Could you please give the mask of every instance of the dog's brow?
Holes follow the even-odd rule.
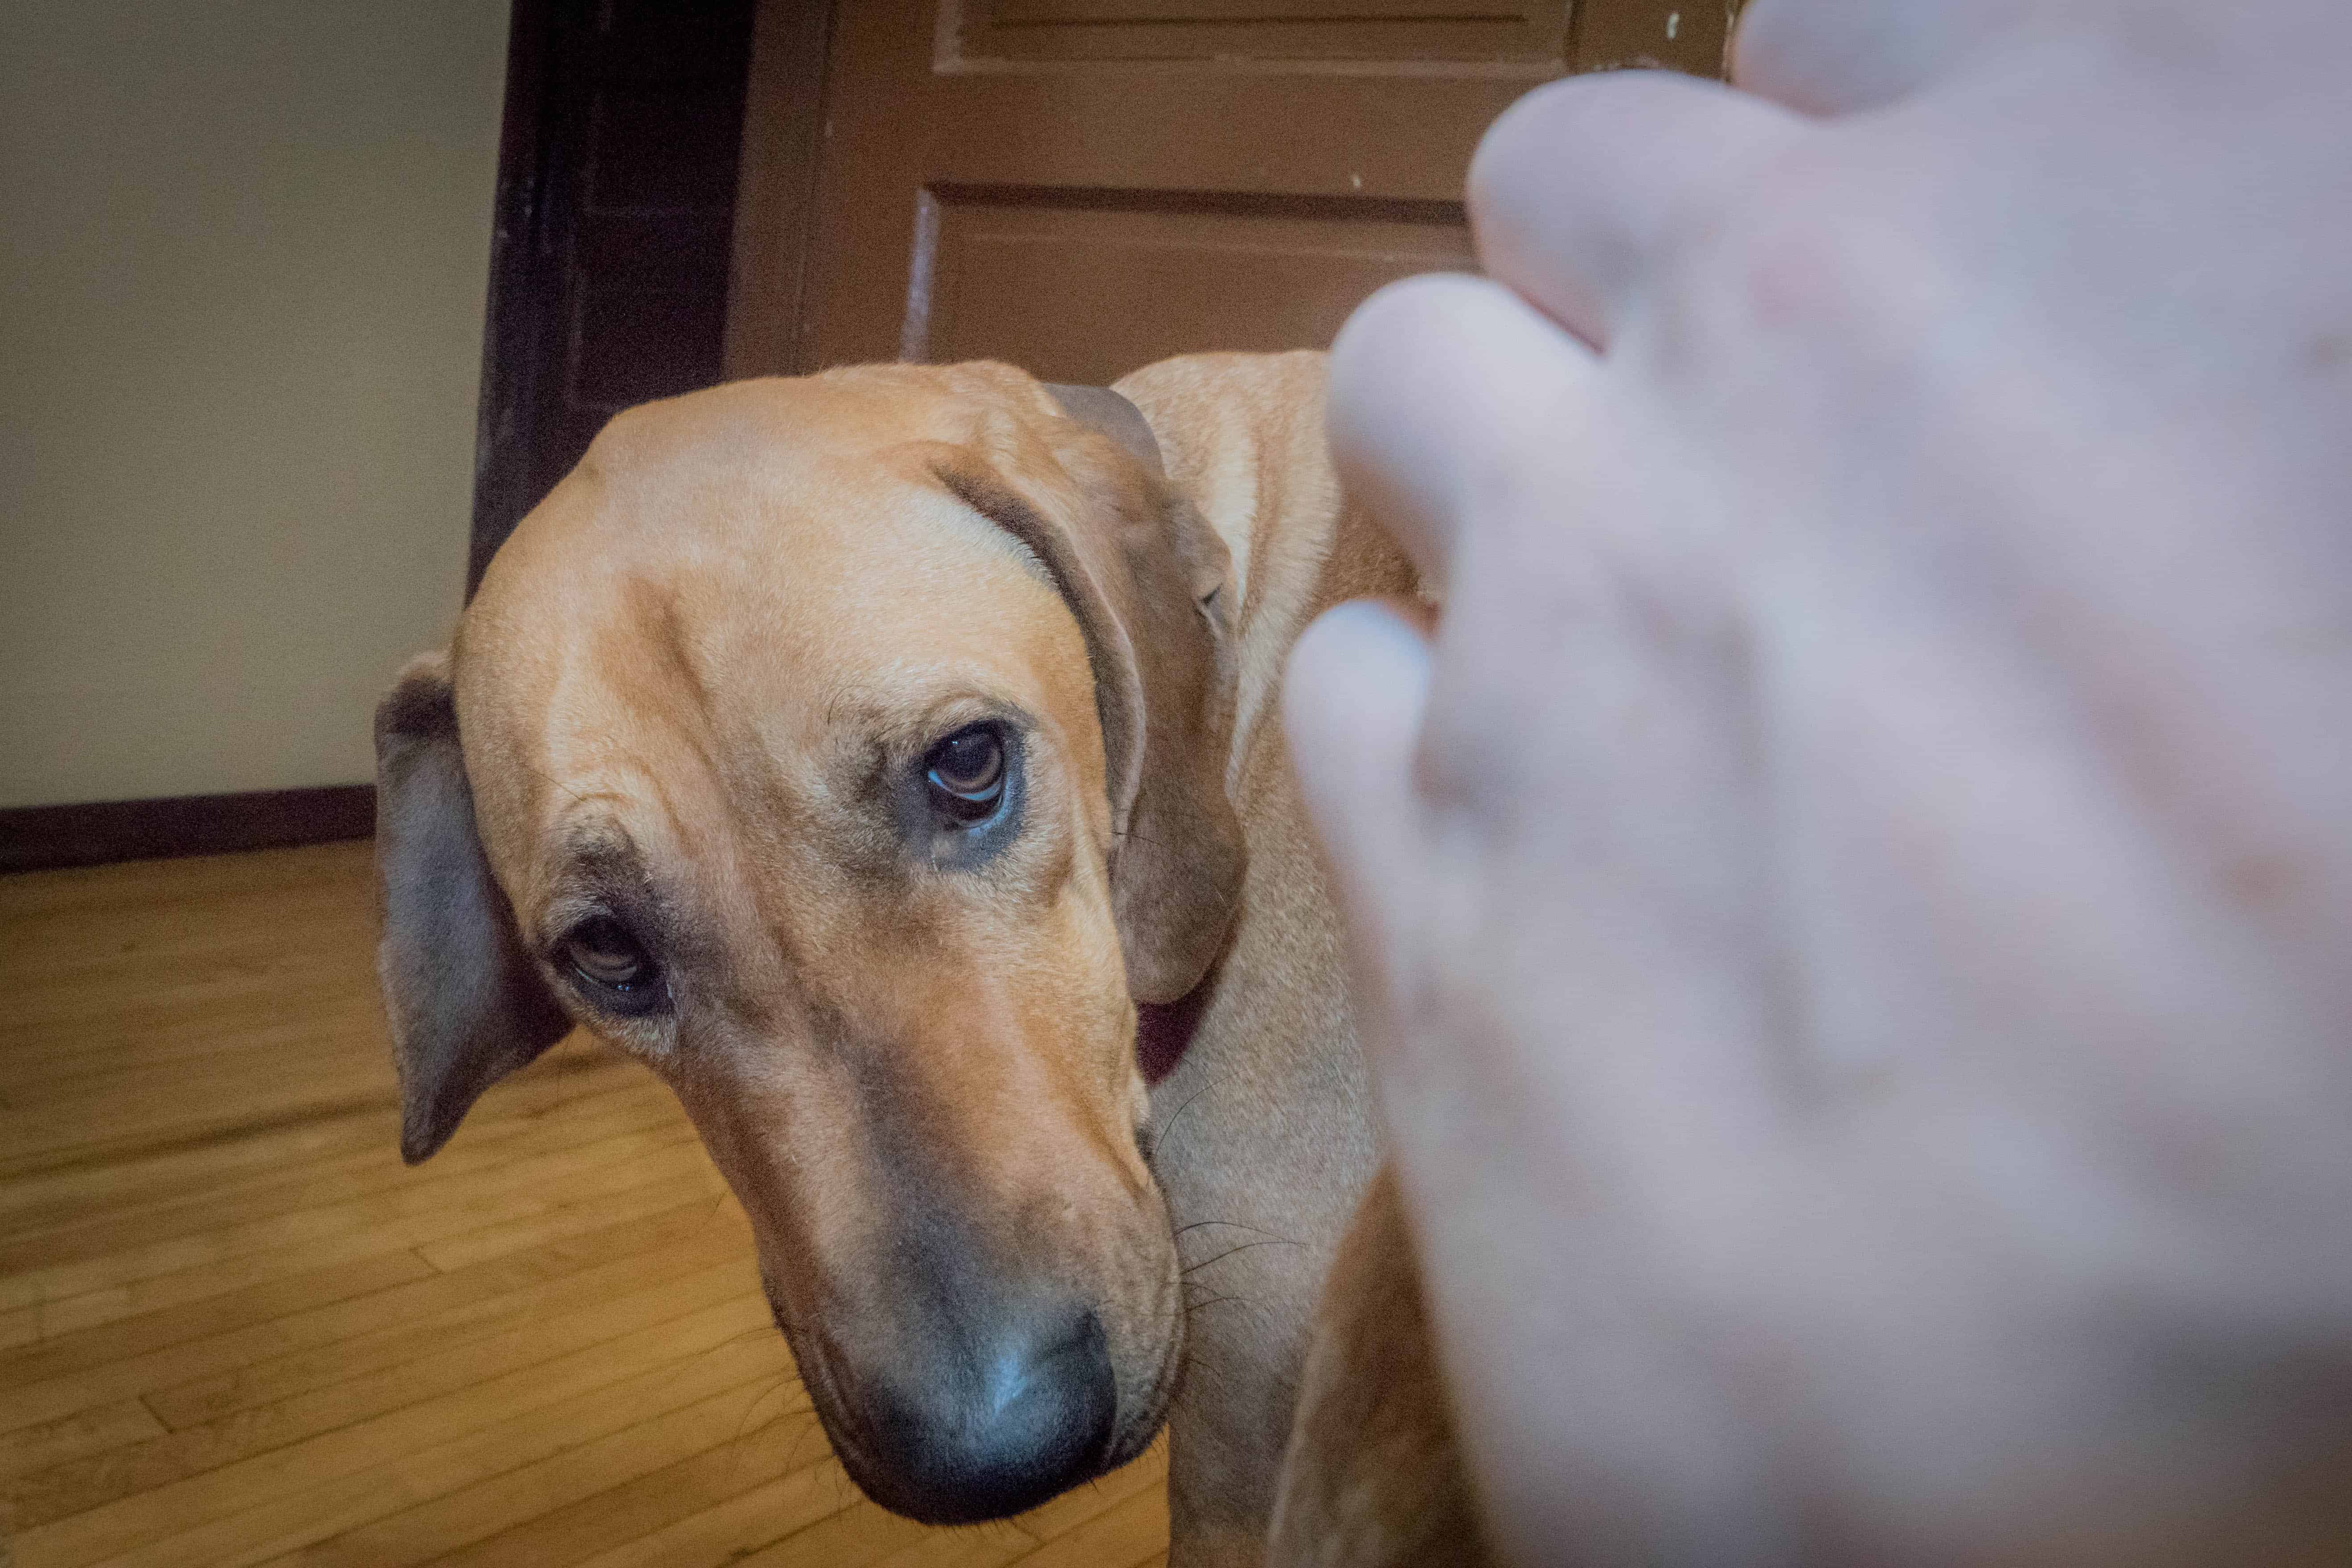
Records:
[[[646,872],[640,852],[632,841],[614,826],[585,824],[562,837],[552,890],[540,916],[546,926],[541,940],[552,943],[586,914],[603,911],[620,915],[636,924],[649,936],[660,938],[667,934],[665,903]]]
[[[559,878],[570,889],[583,893],[609,892],[637,896],[646,889],[647,880],[642,858],[635,844],[623,833],[601,825],[580,828],[567,834],[562,841]]]
[[[633,841],[624,833],[604,824],[574,827],[565,835],[564,848],[568,858],[575,864],[589,869],[635,872],[639,867],[639,858]]]

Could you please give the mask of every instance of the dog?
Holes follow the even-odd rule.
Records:
[[[1005,365],[866,366],[726,385],[622,413],[495,557],[447,649],[412,663],[377,710],[382,981],[402,1088],[404,1157],[429,1157],[484,1089],[579,1025],[645,1063],[671,1086],[753,1224],[764,1289],[843,1466],[877,1503],[933,1523],[1004,1517],[1129,1460],[1169,1426],[1172,1564],[1260,1564],[1280,1499],[1279,1561],[1418,1561],[1404,1519],[1467,1510],[1416,1316],[1401,1363],[1366,1352],[1417,1296],[1349,1006],[1339,928],[1286,759],[1276,711],[1285,657],[1309,619],[1341,599],[1415,591],[1409,561],[1343,498],[1324,450],[1321,355],[1192,355],[1145,367],[1108,388],[1049,387]],[[1350,1436],[1364,1409],[1383,1410],[1375,1443]]]

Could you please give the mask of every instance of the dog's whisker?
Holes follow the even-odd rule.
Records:
[[[1209,1258],[1185,1267],[1181,1272],[1186,1276],[1214,1264],[1243,1251],[1269,1245],[1301,1246],[1297,1242],[1279,1237],[1267,1238],[1238,1244]]]
[[[799,1456],[812,1434],[822,1436],[822,1426],[810,1412],[811,1419],[803,1424],[786,1453],[782,1473],[789,1475],[796,1472],[799,1467]]]
[[[1214,1085],[1213,1080],[1195,1091],[1159,1131],[1152,1140],[1155,1158],[1165,1157],[1172,1139],[1172,1135],[1184,1116]]]
[[[774,1417],[753,1425],[753,1419],[759,1408],[771,1395],[783,1393],[796,1379],[793,1373],[780,1374],[775,1384],[754,1397],[747,1405],[736,1431],[730,1440],[730,1446],[734,1451],[730,1462],[730,1469],[746,1461],[745,1440],[790,1417],[793,1412],[781,1412]]]
[[[1240,1222],[1234,1222],[1217,1219],[1203,1219],[1186,1224],[1172,1232],[1172,1236],[1179,1237],[1192,1230],[1210,1226],[1226,1226],[1252,1231],[1259,1235],[1288,1242],[1293,1245],[1304,1245],[1278,1234]]]
[[[708,1353],[712,1353],[757,1340],[761,1340],[777,1333],[772,1325],[762,1325],[740,1331],[721,1342]]]

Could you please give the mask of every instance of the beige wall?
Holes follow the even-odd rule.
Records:
[[[0,0],[0,807],[363,781],[372,771],[366,725],[375,694],[406,655],[444,637],[460,599],[506,27],[507,0]]]

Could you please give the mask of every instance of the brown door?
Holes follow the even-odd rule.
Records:
[[[1648,59],[1715,72],[1733,5],[1717,0],[838,0],[826,47],[803,0],[769,0],[755,63],[730,331],[730,374],[747,374],[872,360],[1009,359],[1048,379],[1103,383],[1153,359],[1191,350],[1321,347],[1366,293],[1407,273],[1473,265],[1460,200],[1465,166],[1482,130],[1520,92],[1562,71]],[[814,102],[813,49],[822,49],[822,99]]]

